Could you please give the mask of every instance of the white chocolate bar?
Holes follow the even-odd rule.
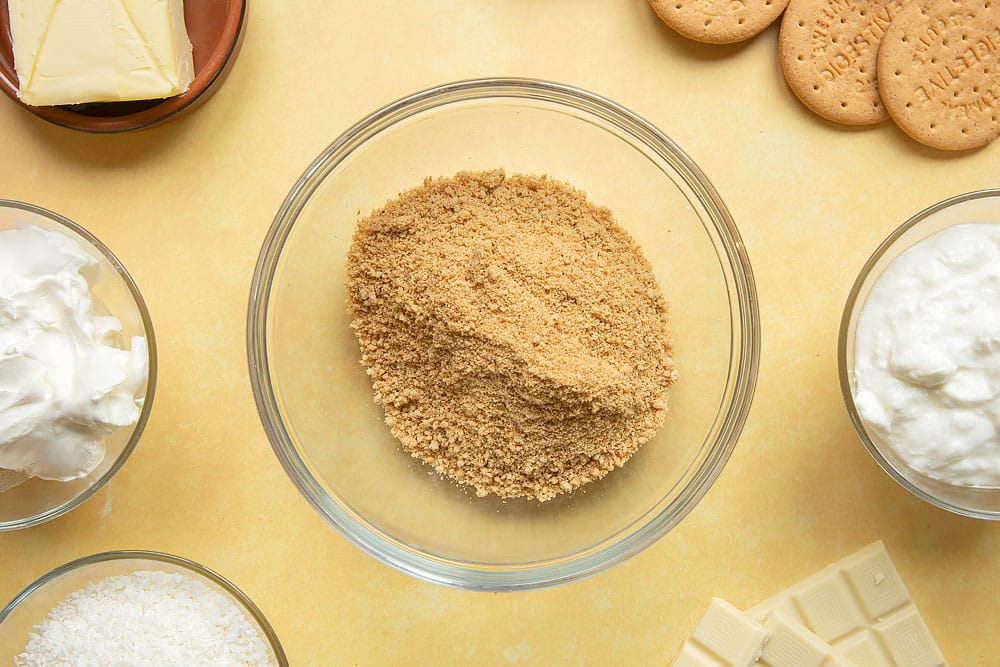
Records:
[[[799,623],[831,647],[836,657],[862,667],[948,667],[946,663],[881,542],[877,542],[841,560],[747,611],[747,616],[761,623],[773,617]]]
[[[769,633],[763,626],[755,622],[723,599],[713,598],[708,609],[685,641],[679,654],[672,664],[675,667],[751,667],[759,656]]]

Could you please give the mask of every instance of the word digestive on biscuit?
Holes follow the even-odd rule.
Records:
[[[950,117],[967,117],[996,108],[1000,99],[996,84],[984,90],[978,86],[971,87],[976,96],[971,100],[943,94],[955,85],[961,85],[961,78],[978,64],[995,65],[1000,44],[1000,28],[994,28],[991,32],[978,39],[956,55],[949,63],[933,69],[927,79],[914,88],[914,96],[917,102],[924,104],[935,102],[945,107]]]
[[[892,0],[881,8],[846,45],[831,57],[820,71],[820,76],[827,81],[832,81],[851,70],[852,64],[870,50],[877,48],[887,28],[895,15],[904,5],[904,0]],[[827,44],[816,42],[817,33],[823,29],[819,27],[814,29],[813,56],[824,56]]]

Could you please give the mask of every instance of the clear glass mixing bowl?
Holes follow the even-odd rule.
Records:
[[[262,422],[280,462],[311,505],[351,542],[383,562],[425,580],[467,589],[506,590],[534,588],[575,580],[623,561],[661,538],[693,508],[716,479],[731,454],[750,407],[759,358],[759,317],[752,274],[742,241],[719,196],[695,164],[660,130],[613,102],[570,86],[524,79],[484,79],[448,84],[415,94],[382,108],[350,128],[318,157],[291,190],[266,237],[254,275],[248,313],[248,350],[251,381]],[[671,306],[670,316],[680,377],[672,392],[665,426],[623,467],[573,493],[545,502],[476,498],[402,452],[386,426],[363,368],[346,306],[345,260],[357,220],[426,177],[499,167],[510,173],[547,174],[587,192],[591,202],[610,207],[618,222],[639,242]]]

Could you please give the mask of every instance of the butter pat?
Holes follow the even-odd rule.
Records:
[[[19,81],[18,97],[27,104],[35,106],[167,98],[185,92],[194,78],[192,51],[184,23],[183,0],[8,0],[8,5],[15,66]]]

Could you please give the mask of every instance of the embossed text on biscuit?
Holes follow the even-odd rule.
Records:
[[[987,34],[968,40],[968,46],[956,53],[950,61],[930,70],[929,75],[915,86],[913,93],[917,102],[921,104],[936,103],[944,107],[950,117],[968,117],[996,109],[1000,104],[1000,82],[993,80],[985,88],[981,85],[963,86],[963,77],[979,72],[979,65],[989,71],[997,67],[997,54],[1000,49],[1000,28],[995,28]],[[972,98],[959,94],[967,88],[971,88]]]
[[[871,50],[877,48],[881,39],[896,13],[904,6],[904,0],[892,0],[880,8],[867,23],[848,40],[847,44],[830,57],[820,71],[820,77],[829,83],[851,70],[853,64]],[[823,18],[819,18],[813,32],[812,52],[814,56],[823,56],[830,45],[828,25],[822,26]]]

